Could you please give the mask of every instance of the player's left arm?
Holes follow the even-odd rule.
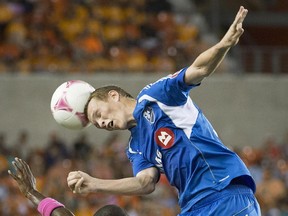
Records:
[[[38,207],[41,202],[42,201],[46,199],[46,204],[45,202],[46,208],[52,201],[52,205],[56,208],[51,212],[50,216],[73,216],[75,215],[71,212],[60,203],[54,199],[48,198],[39,192],[36,187],[36,180],[30,169],[30,168],[27,163],[23,160],[18,158],[15,158],[15,159],[12,163],[14,170],[15,171],[8,170],[9,175],[16,181],[21,192],[25,197],[31,201],[36,208]],[[44,212],[46,211],[45,208],[41,208]]]
[[[119,179],[101,179],[93,177],[81,171],[74,171],[70,172],[67,178],[67,182],[68,186],[72,189],[74,193],[83,194],[93,193],[95,192],[124,195],[143,195],[151,193],[155,190],[155,186],[159,178],[159,173],[158,169],[154,167],[150,167],[141,171],[134,177],[130,177]]]
[[[222,61],[231,47],[235,46],[238,42],[241,35],[243,34],[244,30],[242,27],[242,24],[248,12],[248,10],[241,6],[233,22],[228,30],[222,39],[217,44],[200,54],[195,60],[192,65],[187,68],[185,75],[185,83],[188,85],[192,85],[199,84],[203,79],[211,74],[215,71]]]

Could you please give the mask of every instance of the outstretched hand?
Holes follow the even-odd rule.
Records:
[[[16,181],[21,192],[21,193],[27,197],[29,193],[33,190],[36,190],[36,180],[30,169],[30,168],[26,162],[21,159],[17,158],[15,158],[15,159],[12,163],[13,166],[15,171],[13,172],[10,170],[8,170],[9,175]]]
[[[234,46],[238,43],[240,36],[244,33],[244,29],[242,27],[243,22],[248,12],[249,11],[242,6],[241,6],[233,22],[223,38],[222,37],[221,43],[223,43],[224,47],[230,47]]]

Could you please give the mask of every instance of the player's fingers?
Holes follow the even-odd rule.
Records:
[[[13,163],[12,161],[13,166],[14,164],[15,171],[15,175],[16,175],[18,180],[23,180],[23,175],[24,177],[23,171],[20,166],[19,163],[15,162]]]
[[[84,181],[84,179],[82,176],[77,182],[75,185],[75,187],[73,191],[75,193],[81,193],[81,187]]]
[[[236,28],[236,34],[235,32],[236,36],[239,36],[243,34],[244,30],[242,27],[242,23],[241,23],[237,25]]]
[[[15,175],[13,175],[15,174],[11,172],[13,171],[8,170],[8,174],[15,180],[18,181],[18,177]]]
[[[84,177],[82,176],[86,174],[86,173],[79,170],[78,172],[77,170],[77,175],[81,177]]]
[[[11,163],[14,169],[14,174],[16,171],[16,174],[18,169],[16,165],[15,166],[15,161],[11,161],[13,162]]]
[[[235,26],[239,25],[238,24],[243,22],[248,12],[247,8],[246,10],[243,6],[241,6],[236,16],[232,25]]]
[[[19,167],[19,166],[18,162],[14,160],[12,163],[13,166],[15,171],[15,173],[20,179],[21,174],[22,176],[21,169]]]
[[[242,10],[238,18],[237,23],[243,23],[243,22],[247,15],[248,11],[247,9],[243,9],[243,12]]]
[[[23,171],[24,169],[23,170],[23,165],[20,160],[20,159],[16,157],[14,161],[15,161],[16,167],[17,165],[18,170]]]
[[[83,177],[79,179],[75,185],[75,188],[80,188],[82,185],[84,181],[84,178]]]
[[[21,161],[25,170],[28,175],[33,176],[33,174],[29,166],[26,162],[27,161],[25,161],[21,159]]]
[[[78,181],[78,179],[74,179],[67,181],[68,187],[72,190],[74,190],[75,185]]]
[[[28,170],[27,171],[27,166],[22,159],[18,158],[14,159],[19,163],[19,165],[21,168],[23,174],[27,174]]]
[[[236,15],[232,24],[233,25],[237,25],[238,21],[243,10],[243,6],[241,6]]]
[[[80,178],[81,177],[78,172],[79,171],[73,171],[69,173],[67,179],[68,182],[70,179],[78,178],[76,177]]]
[[[247,14],[247,12],[241,15],[243,16],[240,17],[236,26],[236,30],[239,31],[241,31],[242,27],[242,24]]]
[[[67,181],[68,185],[72,185],[76,184],[79,179],[80,178],[75,178],[73,179],[69,179],[71,180]]]
[[[16,157],[15,160],[16,164],[18,167],[18,169],[19,173],[22,177],[26,175],[26,170],[22,160]]]

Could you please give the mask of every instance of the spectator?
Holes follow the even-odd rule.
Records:
[[[11,3],[7,1],[1,2],[0,9],[0,31],[1,35],[0,52],[0,72],[16,72],[25,74],[46,72],[51,73],[94,73],[100,71],[110,71],[145,72],[182,67],[171,58],[171,51],[179,49],[177,42],[177,27],[176,16],[169,1],[163,1],[159,2],[154,0],[124,1],[111,1],[107,2],[98,0],[88,1],[51,1],[24,1]],[[165,64],[163,68],[156,68],[155,61]],[[190,40],[181,45],[189,46]]]

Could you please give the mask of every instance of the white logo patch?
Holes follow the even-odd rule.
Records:
[[[143,113],[144,119],[145,117],[147,121],[152,124],[155,122],[155,116],[153,110],[149,105],[148,107],[146,107]]]

